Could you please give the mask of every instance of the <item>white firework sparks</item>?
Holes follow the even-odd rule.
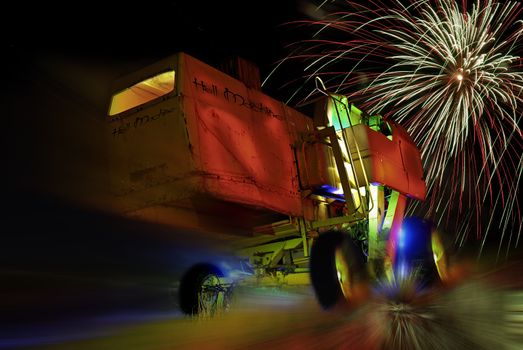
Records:
[[[510,231],[509,244],[519,241],[521,230],[521,217],[518,199],[521,171],[523,138],[520,126],[523,91],[523,78],[522,59],[517,54],[522,45],[523,23],[519,18],[522,4],[510,1],[502,3],[494,0],[477,1],[467,8],[466,0],[460,6],[453,0],[420,0],[407,3],[397,0],[390,6],[375,1],[365,6],[348,1],[344,3],[349,10],[334,13],[325,20],[308,22],[320,28],[313,39],[301,44],[306,46],[305,57],[311,60],[308,76],[322,75],[337,90],[364,101],[364,107],[373,112],[382,113],[406,126],[421,150],[429,189],[428,216],[436,216],[438,223],[450,218],[460,218],[457,241],[462,241],[474,225],[479,234],[495,230],[493,223],[500,220],[501,242],[505,237],[505,232]],[[382,70],[365,73],[368,81],[364,89],[354,92],[354,86],[359,80],[356,70],[363,66],[369,67],[369,62]],[[490,207],[486,216],[488,225],[481,227],[486,205]],[[346,40],[340,39],[340,34],[346,35]],[[332,34],[337,40],[327,39]],[[512,239],[514,231],[518,239]]]

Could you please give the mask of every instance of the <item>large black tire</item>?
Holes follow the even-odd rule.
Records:
[[[343,292],[338,276],[338,272],[336,264],[336,250],[340,248],[347,267],[350,272],[350,283],[365,282],[367,278],[366,273],[365,260],[361,250],[347,234],[337,231],[330,231],[319,235],[314,243],[311,250],[310,263],[310,271],[311,281],[319,304],[325,309],[330,309],[346,299]]]
[[[200,263],[189,269],[182,278],[180,283],[179,296],[180,307],[183,312],[188,315],[196,315],[200,312],[198,294],[202,286],[203,281],[210,276],[223,277],[223,273],[214,265],[206,263]]]

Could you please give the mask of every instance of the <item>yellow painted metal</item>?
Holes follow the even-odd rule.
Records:
[[[248,257],[254,265],[268,266],[273,267],[277,265],[280,259],[282,258],[286,251],[298,249],[303,242],[302,237],[283,241],[264,244],[246,248],[239,250],[238,255]]]
[[[351,104],[349,108],[349,105],[347,97],[342,95],[333,95],[333,98],[329,98],[327,108],[327,114],[330,124],[335,127],[336,131],[352,126],[361,122],[361,117],[362,111],[357,108]]]
[[[305,225],[305,221],[301,218],[299,220],[299,226],[302,239],[303,247],[303,253],[305,257],[308,257],[309,255],[309,246],[308,242],[307,233]]]
[[[370,259],[382,259],[384,256],[384,246],[379,242],[384,240],[380,238],[381,228],[382,219],[384,215],[384,191],[382,186],[375,186],[373,185],[369,186],[370,194],[375,204],[369,212],[368,233],[368,254]]]
[[[309,285],[311,284],[310,277],[308,271],[299,271],[301,272],[290,273],[286,273],[278,272],[274,274],[266,274],[244,279],[240,282],[244,285],[249,286],[279,287],[288,286]]]
[[[295,273],[289,274],[284,277],[284,284],[289,285],[310,285],[311,281],[310,280],[310,276],[308,272],[303,272],[301,273]]]
[[[352,126],[362,123],[362,112],[355,107],[348,104],[347,96],[325,93],[329,96],[328,103],[328,119],[331,126],[326,129],[334,128],[336,132],[337,138],[336,142],[331,138],[331,144],[340,178],[343,191],[346,197],[351,193],[355,205],[355,209],[365,215],[374,205],[373,199],[365,195],[369,187],[369,182],[366,169],[362,161],[354,161],[353,154],[357,155],[358,159],[363,159],[360,150],[354,131]],[[356,190],[355,195],[347,190],[347,186],[352,183]],[[347,206],[349,213],[353,212],[349,202]],[[334,143],[338,144],[341,155],[336,154],[338,150]],[[360,183],[357,172],[363,175]],[[342,156],[342,162],[335,158]],[[364,189],[364,194],[360,193],[359,189]],[[353,148],[349,147],[352,143]],[[346,186],[343,185],[346,180]]]
[[[349,215],[355,213],[356,209],[353,196],[350,187],[349,179],[342,152],[338,141],[337,136],[333,127],[328,127],[319,131],[320,136],[329,138],[335,161],[342,187],[345,198],[345,204]]]
[[[295,222],[294,223],[290,216],[289,219],[276,222],[261,226],[257,226],[253,228],[253,234],[260,234],[267,235],[266,237],[280,236],[284,236],[290,234],[294,234],[297,232],[298,228]]]
[[[363,159],[355,132],[353,127],[343,129],[340,135],[343,142],[340,142],[345,157],[351,165],[351,174],[356,188],[367,190],[369,186],[369,182],[365,165],[360,159]],[[360,200],[360,207],[357,209],[364,214],[367,214],[369,210],[373,207],[373,202],[371,197],[369,202],[362,200],[362,194],[358,191],[358,196]],[[352,156],[357,155],[357,160]],[[359,177],[358,174],[362,174],[362,177]]]
[[[287,250],[296,249],[302,242],[302,238],[296,238],[290,239],[285,241],[270,243],[259,245],[253,247],[249,247],[239,250],[240,255],[248,256],[261,253],[266,253],[273,252],[281,250]]]
[[[385,187],[381,185],[378,186],[370,185],[370,191],[375,204],[369,214],[368,237],[368,250],[369,272],[375,277],[381,276],[392,271],[386,264],[390,264],[390,260],[387,256],[387,252],[386,247],[394,216],[398,199],[398,193],[394,191],[392,195],[385,197]]]
[[[393,221],[399,197],[399,192],[395,191],[392,191],[389,198],[388,202],[387,211],[382,224],[382,230],[390,230],[392,226]]]
[[[394,207],[387,210],[393,211],[391,213],[387,212],[387,216],[392,215],[389,237],[387,244],[387,254],[390,259],[392,264],[395,260],[396,248],[396,244],[398,240],[399,231],[402,225],[407,202],[407,197],[399,192],[393,191],[391,195],[391,199],[389,201],[389,205],[395,202]]]
[[[364,217],[358,212],[357,212],[350,216],[345,216],[333,217],[328,219],[315,221],[311,223],[311,228],[315,229],[323,227],[335,226],[336,225],[343,224],[347,224],[350,226],[358,222],[362,219],[364,219]]]

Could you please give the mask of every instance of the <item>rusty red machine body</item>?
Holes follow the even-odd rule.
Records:
[[[152,204],[161,204],[203,194],[227,202],[236,203],[297,217],[306,215],[304,190],[325,185],[336,187],[333,181],[333,165],[324,144],[315,147],[303,140],[317,129],[313,119],[216,69],[188,55],[181,53],[123,79],[115,84],[116,90],[123,89],[160,73],[174,71],[172,90],[157,99],[110,116],[111,140],[109,150],[113,155],[111,160],[112,182],[115,194],[129,197],[128,209],[132,210]],[[369,182],[385,184],[407,195],[420,199],[424,199],[425,191],[419,153],[407,134],[401,127],[394,124],[392,140],[362,124],[353,127],[355,137],[352,142],[358,142],[362,158],[368,171]],[[154,188],[164,187],[166,191],[159,196]],[[138,192],[140,204],[130,199]],[[305,183],[300,185],[300,175]],[[363,176],[358,169],[358,177]]]

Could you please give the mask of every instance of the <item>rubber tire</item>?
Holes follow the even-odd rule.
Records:
[[[223,277],[223,273],[214,265],[207,263],[201,263],[196,265],[195,265],[188,270],[181,279],[179,293],[179,304],[182,311],[183,312],[188,315],[197,315],[199,311],[198,306],[198,293],[205,278],[210,275],[215,275],[219,277]]]
[[[366,278],[365,260],[362,251],[347,234],[337,231],[330,231],[320,234],[315,241],[311,249],[311,253],[309,265],[312,285],[319,303],[323,309],[327,310],[332,308],[345,300],[338,279],[335,260],[335,252],[338,247],[342,247],[343,256],[348,265],[352,279],[361,280]]]

